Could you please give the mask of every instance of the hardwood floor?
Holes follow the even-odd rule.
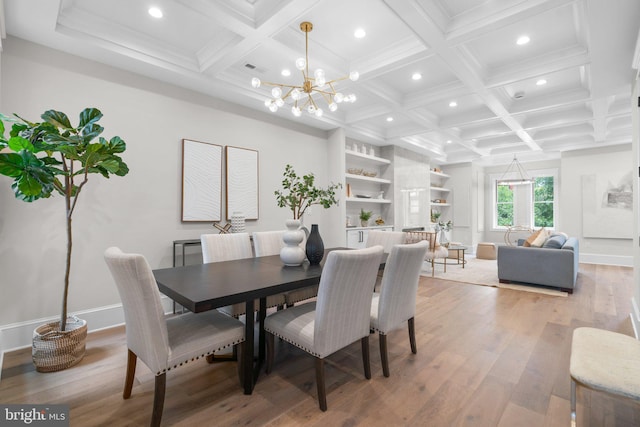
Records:
[[[569,402],[570,384],[568,370],[572,329],[581,326],[593,326],[633,335],[630,320],[632,288],[632,268],[581,264],[577,290],[568,298],[422,278],[417,301],[416,332],[418,355],[411,354],[407,332],[405,328],[388,336],[391,377],[383,378],[376,335],[371,337],[372,380],[364,380],[359,341],[329,357],[326,366],[328,412],[321,412],[317,405],[313,358],[283,342],[276,341],[276,356],[272,374],[262,373],[251,397],[243,395],[233,363],[207,364],[203,359],[168,373],[163,425],[187,426],[226,425],[294,426],[298,425],[387,426],[569,426]],[[71,409],[71,426],[129,426],[148,425],[153,397],[153,374],[139,362],[131,399],[124,401],[122,396],[127,354],[123,327],[89,334],[86,357],[78,366],[61,372],[44,374],[35,372],[30,360],[30,349],[5,355],[0,388],[0,403],[69,404]],[[640,426],[640,404],[578,388],[578,426]]]

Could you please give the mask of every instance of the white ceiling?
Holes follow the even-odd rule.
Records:
[[[358,82],[339,83],[338,90],[358,95],[356,104],[342,104],[334,114],[326,110],[323,118],[308,117],[294,118],[286,107],[272,114],[324,130],[343,127],[349,137],[380,145],[395,144],[427,154],[442,164],[475,161],[485,165],[509,162],[515,153],[523,161],[557,158],[562,151],[631,143],[631,84],[636,74],[632,66],[640,22],[640,0],[175,0],[0,0],[0,29],[11,35],[168,82],[264,112],[269,88],[252,89],[250,82],[254,75],[264,81],[300,84],[293,61],[304,54],[304,35],[299,28],[300,21],[312,21],[314,28],[309,34],[309,68],[324,68],[328,79],[340,77],[355,69],[361,74]],[[153,19],[146,11],[153,4],[164,11],[163,19]],[[358,40],[352,35],[358,26],[366,30],[366,37]],[[515,40],[526,34],[531,42],[520,47]],[[292,69],[292,77],[280,76],[282,68]],[[422,80],[411,80],[414,72],[422,73]],[[547,85],[535,85],[542,78]],[[258,67],[251,71],[246,64]]]

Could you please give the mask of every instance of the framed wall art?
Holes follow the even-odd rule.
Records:
[[[257,220],[259,215],[258,156],[257,150],[226,146],[226,212],[227,220],[229,220],[234,212],[241,212],[247,220]]]
[[[222,186],[222,146],[193,140],[182,139],[183,159],[182,182],[182,222],[208,222],[221,220]]]

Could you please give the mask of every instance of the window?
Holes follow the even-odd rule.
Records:
[[[504,229],[511,226],[524,226],[532,228],[555,228],[555,220],[557,193],[557,170],[542,170],[540,171],[529,171],[530,175],[535,176],[533,184],[507,185],[498,185],[498,181],[502,176],[497,174],[491,176],[493,190],[493,229]]]
[[[533,213],[534,221],[534,227],[537,228],[543,227],[550,228],[554,228],[554,177],[552,176],[535,178],[534,187]]]
[[[507,227],[514,224],[514,203],[513,205],[514,194],[513,187],[505,185],[497,185],[497,225],[500,227]]]

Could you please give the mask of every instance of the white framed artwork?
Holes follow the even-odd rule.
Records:
[[[259,193],[258,178],[259,174],[258,161],[258,151],[249,149],[230,146],[226,146],[226,214],[228,221],[234,212],[241,212],[247,220],[257,220],[259,216]]]
[[[590,238],[633,239],[633,178],[631,172],[611,173],[599,173],[582,176],[583,230],[583,237]]]
[[[208,222],[221,220],[222,188],[222,146],[193,140],[182,139],[183,160],[182,183],[182,222]]]

